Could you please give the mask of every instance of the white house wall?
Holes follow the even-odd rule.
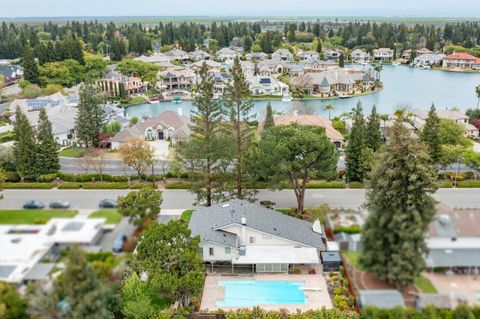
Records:
[[[230,253],[231,254],[226,254],[225,251],[225,247],[227,246],[224,246],[209,242],[205,242],[207,243],[201,243],[200,246],[202,248],[203,252],[203,261],[207,262],[212,261],[231,261],[234,256],[235,256],[236,252],[235,248],[231,248]],[[214,251],[214,255],[212,256],[211,257],[209,253],[211,247]]]

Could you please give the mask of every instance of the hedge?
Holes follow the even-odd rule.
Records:
[[[3,189],[51,189],[53,184],[49,183],[37,183],[33,182],[23,183],[13,183],[7,182],[2,184]]]
[[[58,189],[89,189],[87,190],[96,189],[140,189],[145,187],[149,188],[153,188],[152,184],[136,183],[129,184],[125,182],[97,182],[93,183],[89,182],[82,183],[78,182],[62,182],[58,187]]]
[[[343,182],[335,181],[328,182],[324,181],[316,181],[312,182],[309,182],[307,183],[306,188],[315,189],[329,188],[338,189],[342,189],[346,187],[346,186]]]
[[[474,180],[472,181],[461,181],[457,183],[457,186],[460,188],[480,188],[480,180]]]
[[[351,226],[336,226],[333,231],[335,234],[338,233],[357,234],[362,232],[362,228],[358,225],[353,225]]]
[[[365,185],[363,183],[357,182],[352,182],[348,184],[348,188],[353,189],[361,189],[365,188]]]
[[[452,188],[453,186],[452,182],[439,182],[438,185],[441,188]]]

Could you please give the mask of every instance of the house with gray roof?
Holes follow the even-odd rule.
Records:
[[[163,141],[170,140],[174,143],[189,138],[190,134],[190,118],[171,111],[165,111],[158,116],[148,119],[133,126],[125,129],[121,131],[111,139],[112,149],[118,149],[122,144],[127,143],[134,138],[142,138],[149,141]]]
[[[319,264],[319,253],[325,250],[326,239],[323,228],[319,221],[312,223],[292,217],[262,206],[242,200],[236,199],[230,201],[199,209],[193,213],[189,225],[192,236],[199,236],[201,252],[204,262],[212,265],[217,264],[225,264],[232,265],[232,269],[236,266],[249,266],[257,272],[287,272],[292,265],[303,264]]]
[[[286,62],[294,62],[294,55],[287,49],[279,48],[281,49],[277,49],[271,56],[272,60],[274,60]]]

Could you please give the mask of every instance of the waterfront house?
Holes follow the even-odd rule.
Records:
[[[313,73],[307,73],[311,80],[308,87],[304,88],[313,93],[334,93],[332,92],[351,93],[355,89],[356,85],[363,82],[365,72],[360,70],[352,69],[347,69],[336,67]],[[291,80],[295,83],[296,79]]]
[[[317,221],[312,223],[292,217],[244,200],[235,199],[208,207],[200,208],[193,213],[189,225],[191,235],[200,237],[200,252],[204,262],[211,265],[226,265],[231,266],[233,271],[236,266],[250,267],[254,272],[288,272],[293,265],[316,265],[320,263],[319,253],[325,250],[326,237],[322,225]]]
[[[376,61],[391,61],[393,60],[394,50],[393,50],[389,48],[381,48],[377,49],[374,49],[373,52],[373,59]]]
[[[126,97],[133,94],[143,93],[147,88],[147,84],[142,81],[139,77],[133,76],[125,76],[115,71],[111,71],[102,77],[104,78],[97,81],[97,85],[103,93],[113,97]]]
[[[326,135],[331,142],[338,148],[342,148],[345,142],[345,140],[342,134],[334,128],[331,121],[317,115],[283,115],[274,117],[274,122],[276,126],[293,124],[294,123],[304,126],[318,126],[324,128]],[[263,129],[263,122],[259,124],[259,130]]]
[[[272,60],[280,61],[285,62],[294,62],[294,55],[287,49],[279,48],[281,49],[277,49],[271,56]]]
[[[338,63],[334,61],[330,60],[311,60],[304,63],[304,72],[307,73],[321,72],[327,69],[333,69],[338,68]]]
[[[437,109],[436,112],[439,118],[445,120],[450,120],[463,127],[465,131],[465,136],[475,138],[479,138],[479,131],[476,127],[469,123],[469,117],[463,113],[457,110]],[[423,127],[428,117],[428,111],[418,109],[414,109],[412,112],[412,121],[415,127],[419,132]]]
[[[475,63],[477,63],[477,58],[469,54],[465,53],[454,53],[447,56],[443,59],[443,67],[446,68],[452,68],[469,69],[473,69]]]
[[[138,123],[131,127],[125,129],[120,132],[111,139],[112,149],[118,149],[122,144],[127,143],[133,138],[142,138],[148,141],[154,141],[165,142],[170,139],[174,145],[177,141],[188,139],[190,135],[190,126],[191,122],[189,117],[184,116],[172,111],[166,111],[157,116]]]
[[[272,77],[268,76],[253,75],[246,77],[246,82],[252,95],[262,95],[283,96],[289,94],[289,86],[286,84]]]
[[[423,49],[415,50],[415,56],[418,57],[429,54],[433,54],[433,52],[432,51],[427,49],[428,48],[421,48]],[[403,50],[401,58],[408,61],[409,60],[411,59],[413,51],[413,49]]]
[[[180,70],[178,71],[166,71],[160,72],[160,76],[161,80],[156,84],[163,90],[171,91],[174,90],[191,90],[195,79],[195,72],[188,70]]]
[[[433,53],[429,54],[424,54],[416,57],[414,60],[413,64],[416,66],[432,66],[441,65],[442,62],[445,57],[445,54],[436,54]]]
[[[343,53],[343,51],[339,50],[328,50],[325,55],[325,56],[327,60],[338,61],[340,57]]]
[[[356,50],[352,51],[351,56],[352,62],[357,63],[365,63],[370,61],[370,54],[360,49],[354,49]]]

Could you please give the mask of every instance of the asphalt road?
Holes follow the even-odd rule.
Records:
[[[130,190],[4,190],[4,198],[0,203],[0,208],[16,209],[21,208],[24,202],[28,200],[38,200],[47,205],[50,201],[60,199],[69,201],[73,209],[97,209],[99,200],[106,199],[116,199],[117,196],[127,194]],[[358,208],[364,203],[365,195],[365,190],[359,189],[320,189],[316,190],[307,190],[305,206],[310,207],[326,203],[333,208]],[[435,198],[440,201],[451,207],[468,208],[480,208],[480,188],[476,189],[441,189],[435,194]],[[194,195],[184,190],[164,190],[162,208],[165,209],[188,209],[193,208]],[[292,190],[276,191],[261,190],[257,196],[258,200],[268,200],[274,202],[278,208],[295,207],[296,203],[294,194]]]

